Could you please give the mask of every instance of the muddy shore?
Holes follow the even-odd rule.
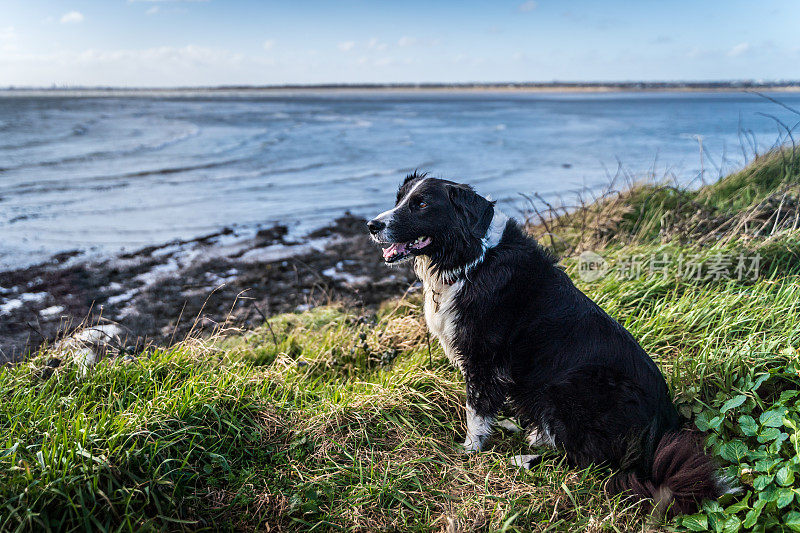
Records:
[[[300,239],[289,239],[286,227],[278,226],[262,229],[253,237],[240,238],[230,228],[194,240],[171,242],[101,260],[83,260],[80,252],[61,253],[41,264],[22,269],[0,272],[0,362],[20,360],[43,344],[55,341],[84,324],[116,323],[125,333],[124,343],[127,349],[135,352],[148,344],[165,345],[184,339],[187,334],[209,333],[220,323],[246,327],[263,322],[265,316],[337,302],[367,311],[389,297],[403,294],[415,281],[409,265],[391,268],[384,265],[379,251],[367,236],[363,219],[346,214],[330,225],[312,232]]]

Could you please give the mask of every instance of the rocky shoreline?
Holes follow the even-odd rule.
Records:
[[[0,363],[22,359],[45,343],[51,343],[88,324],[116,324],[123,332],[124,347],[130,351],[139,351],[148,344],[167,345],[184,339],[190,332],[194,335],[211,332],[221,324],[244,326],[258,324],[271,314],[306,309],[334,302],[368,310],[387,298],[403,294],[415,281],[409,265],[391,268],[381,262],[380,252],[367,236],[362,219],[346,213],[330,225],[312,232],[300,239],[290,239],[285,225],[260,230],[254,237],[239,238],[230,228],[189,241],[176,241],[101,260],[82,260],[79,252],[58,254],[46,262],[27,268],[0,272]]]

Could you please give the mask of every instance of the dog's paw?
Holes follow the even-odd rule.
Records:
[[[540,455],[518,455],[511,458],[511,462],[512,466],[520,467],[527,470],[531,468],[541,460],[542,456]]]
[[[467,454],[471,454],[476,453],[481,451],[485,438],[467,436],[463,444],[463,453]]]
[[[546,432],[535,428],[530,430],[526,438],[530,446],[535,447],[554,447],[554,443],[552,437]]]

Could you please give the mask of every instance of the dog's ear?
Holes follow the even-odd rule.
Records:
[[[459,184],[453,184],[448,187],[448,192],[450,200],[456,210],[463,218],[466,224],[465,228],[473,237],[482,238],[486,233],[491,223],[494,213],[494,202],[488,200],[475,192],[473,188],[467,185]]]
[[[427,176],[427,172],[419,172],[418,170],[414,170],[412,173],[407,175],[402,183],[398,189],[396,200],[396,204],[405,196],[410,188],[414,185],[417,180],[425,179]]]

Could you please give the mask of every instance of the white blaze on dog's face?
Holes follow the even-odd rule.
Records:
[[[399,189],[395,207],[380,214],[368,223],[372,238],[381,245],[388,245],[383,248],[383,255],[386,263],[399,263],[421,253],[432,244],[433,238],[428,234],[433,234],[435,229],[430,223],[437,218],[435,212],[441,207],[437,201],[436,194],[427,187],[421,190],[428,178],[423,177],[408,181]],[[431,230],[426,234],[425,229]]]
[[[417,255],[436,256],[437,252],[452,255],[468,244],[476,229],[480,240],[492,218],[492,203],[478,195],[467,186],[436,178],[430,178],[415,173],[407,177],[398,191],[395,207],[380,214],[367,223],[373,239],[383,246],[383,255],[385,263],[398,263]]]

